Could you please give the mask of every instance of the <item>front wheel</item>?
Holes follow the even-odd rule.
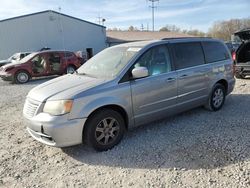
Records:
[[[105,151],[112,148],[120,142],[124,134],[125,130],[125,123],[123,117],[117,112],[111,109],[104,109],[99,111],[90,117],[86,124],[83,135],[83,139],[86,144],[94,148],[95,150],[100,151]]]
[[[14,78],[14,82],[20,84],[21,84],[25,83],[29,81],[30,77],[29,73],[28,73],[25,71],[19,71],[15,74]]]
[[[221,109],[225,101],[226,93],[225,87],[221,84],[217,83],[214,87],[207,103],[205,107],[211,111],[217,111]]]

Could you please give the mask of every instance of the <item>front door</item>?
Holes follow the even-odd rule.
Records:
[[[48,73],[48,64],[46,56],[43,54],[40,54],[36,55],[36,56],[32,58],[31,62],[32,64],[32,68],[33,76],[37,77],[42,76],[46,76]]]
[[[142,78],[131,81],[131,91],[132,95],[133,109],[135,124],[137,125],[146,123],[150,121],[158,119],[171,114],[176,105],[177,95],[177,73],[173,70],[171,65],[170,58],[167,45],[161,45],[152,48],[145,52],[138,60],[133,67],[141,66],[147,68],[149,72],[149,76],[145,78]]]

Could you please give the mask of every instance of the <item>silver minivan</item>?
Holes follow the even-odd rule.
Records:
[[[210,110],[217,111],[223,106],[226,96],[233,90],[235,83],[233,72],[233,62],[230,53],[224,43],[218,40],[207,38],[179,38],[154,41],[128,43],[107,48],[89,60],[74,73],[59,77],[44,83],[32,89],[27,96],[23,111],[24,116],[27,121],[27,129],[33,138],[43,143],[51,146],[62,147],[85,143],[100,151],[109,149],[119,143],[123,136],[125,131],[131,128],[200,106],[204,106]]]

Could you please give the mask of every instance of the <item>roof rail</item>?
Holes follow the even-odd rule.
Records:
[[[198,37],[194,36],[196,37],[178,37],[166,38],[160,39],[163,40],[167,40],[180,39],[193,39],[202,38],[206,38],[210,39],[213,37]]]

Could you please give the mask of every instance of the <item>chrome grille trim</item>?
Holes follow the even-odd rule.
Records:
[[[27,98],[24,105],[23,113],[25,117],[30,118],[34,117],[37,114],[39,107],[41,104],[40,102],[33,100],[29,98]]]

